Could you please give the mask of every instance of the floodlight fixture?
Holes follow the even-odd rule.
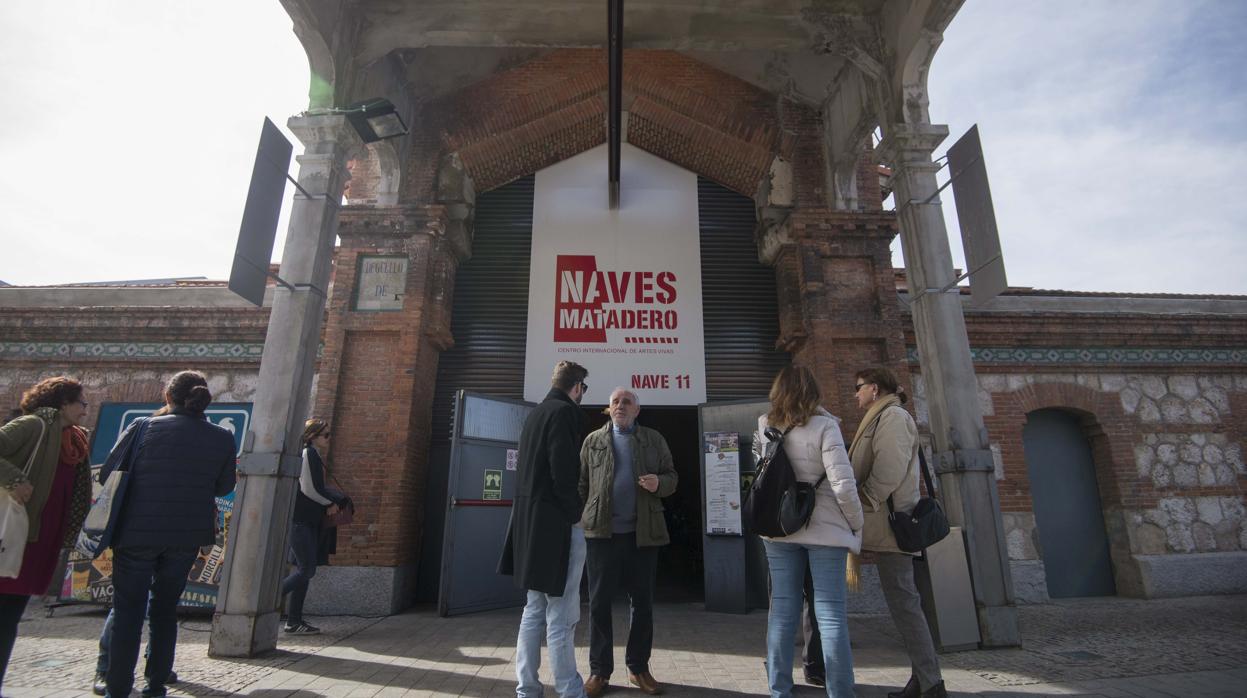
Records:
[[[365,144],[405,135],[409,132],[396,108],[389,100],[382,98],[374,98],[353,104],[341,110]]]

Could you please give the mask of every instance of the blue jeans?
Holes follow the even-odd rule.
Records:
[[[176,606],[187,582],[187,576],[198,554],[198,548],[125,547],[113,550],[114,622],[107,679],[107,695],[115,698],[129,696],[132,687],[145,613],[148,618],[150,630],[148,668],[154,688],[163,688],[163,678],[157,683],[156,677],[167,677],[173,666],[177,631]]]
[[[796,544],[764,540],[771,576],[771,605],[768,617],[767,652],[768,679],[772,698],[789,698],[793,689],[794,635],[799,626],[803,600],[803,581],[807,565],[811,569],[814,585],[814,608],[822,641],[822,650],[826,673],[826,691],[828,696],[850,698],[854,695],[852,660],[847,622],[845,570],[848,550],[842,547]]]
[[[527,603],[524,609],[518,633],[516,660],[517,687],[516,694],[518,698],[539,698],[542,694],[542,686],[538,677],[542,638],[546,639],[556,691],[561,698],[584,698],[584,682],[576,667],[574,640],[575,628],[580,616],[580,586],[586,555],[586,543],[583,529],[578,526],[572,528],[570,553],[565,586],[561,598],[531,590],[527,594]]]
[[[115,609],[110,608],[104,623],[99,640],[99,649],[97,659],[97,673],[106,674],[110,661],[110,649],[115,619]],[[144,674],[150,680],[150,667],[146,667]],[[145,654],[145,658],[150,658],[150,643],[148,644],[148,650]]]

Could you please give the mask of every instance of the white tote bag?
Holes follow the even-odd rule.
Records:
[[[26,507],[15,499],[9,490],[0,488],[0,577],[13,578],[20,575],[29,528],[29,521]],[[46,432],[46,425],[40,417],[41,433],[22,473],[28,477]]]

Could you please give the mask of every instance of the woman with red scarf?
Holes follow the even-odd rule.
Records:
[[[16,578],[0,578],[0,686],[15,642],[19,622],[31,595],[46,594],[63,546],[72,545],[89,508],[91,492],[87,433],[81,426],[88,410],[82,386],[77,380],[61,376],[40,381],[23,395],[20,405],[24,415],[0,426],[0,484],[14,500],[25,506],[29,520],[29,529],[20,572]]]

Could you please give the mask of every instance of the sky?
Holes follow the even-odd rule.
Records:
[[[1088,291],[1247,294],[1247,75],[1247,3],[1240,0],[1010,0],[969,0],[949,27],[929,74],[931,121],[949,125],[950,135],[939,154],[976,122],[981,133],[1009,281],[1013,286]],[[227,278],[262,120],[267,116],[280,126],[307,106],[308,65],[278,0],[60,0],[4,0],[0,10],[0,212],[0,281],[24,285],[191,276]],[[944,200],[957,266],[962,267],[951,197]],[[280,257],[284,218],[274,256]]]

